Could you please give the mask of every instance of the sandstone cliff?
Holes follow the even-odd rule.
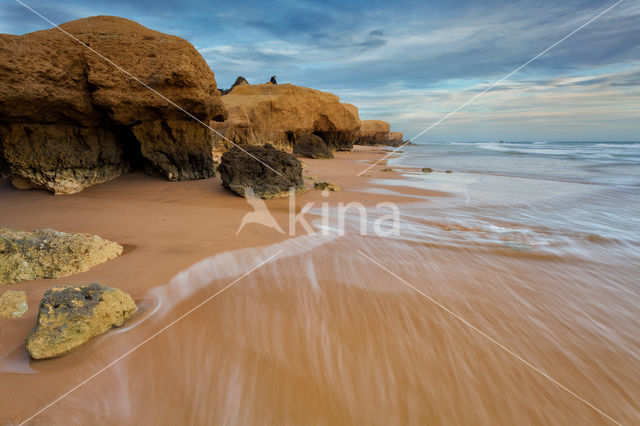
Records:
[[[359,119],[333,94],[289,84],[276,85],[270,84],[250,85],[245,84],[234,87],[230,93],[221,98],[229,113],[229,119],[223,122],[211,122],[211,126],[237,145],[263,145],[267,143],[282,149],[291,150],[298,138],[305,134],[311,133],[322,138],[332,150],[351,150],[356,139],[360,123]],[[214,136],[215,146],[223,151],[233,145],[220,136]]]
[[[390,132],[390,124],[387,122],[379,120],[363,120],[361,127],[358,133],[356,144],[361,145],[383,145],[398,146],[403,143],[403,136],[402,132]]]
[[[181,38],[153,31],[126,19],[107,16],[97,16],[62,24],[62,28],[95,51],[88,49],[58,29],[45,30],[19,36],[0,34],[0,135],[0,171],[14,179],[16,186],[45,188],[56,193],[74,193],[94,184],[106,181],[133,167],[174,180],[205,178],[214,175],[210,133],[206,128],[95,53],[99,53],[204,122],[225,119],[226,112],[217,89],[214,75],[204,60],[191,44]]]

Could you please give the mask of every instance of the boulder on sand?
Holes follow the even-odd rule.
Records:
[[[117,257],[122,253],[123,247],[116,243],[103,239],[98,236],[86,234],[71,234],[59,232],[51,229],[38,230],[30,232],[0,228],[0,284],[6,284],[43,278],[54,278],[67,276],[86,271],[92,267]]]
[[[319,137],[312,134],[304,134],[295,141],[293,152],[296,155],[316,159],[329,159],[334,157],[333,154],[323,140]]]
[[[107,287],[97,283],[93,283],[83,287],[57,287],[46,291],[40,305],[36,324],[27,339],[27,348],[32,358],[37,359],[45,359],[57,357],[66,353],[81,345],[93,337],[104,333],[113,327],[121,326],[126,321],[136,312],[136,306],[132,298],[121,290]]]
[[[303,191],[305,186],[302,174],[302,166],[299,160],[293,155],[279,150],[268,144],[262,146],[247,146],[242,148],[234,147],[223,154],[218,169],[224,186],[239,195],[244,197],[246,187],[252,188],[254,195],[258,197],[268,199],[288,196],[290,188],[297,192]]]
[[[213,73],[197,50],[184,39],[150,30],[130,20],[109,16],[98,16],[64,23],[60,27],[135,77],[138,82],[56,28],[22,35],[0,34],[0,136],[0,172],[12,178],[17,186],[45,188],[55,193],[74,193],[94,184],[109,180],[132,168],[139,168],[172,180],[206,178],[214,175],[210,131],[148,88],[155,90],[205,123],[226,118],[226,110],[220,99]]]
[[[225,137],[214,135],[215,147],[223,151],[233,146],[229,140],[238,145],[263,145],[267,143],[281,149],[291,150],[297,139],[304,134],[311,133],[321,137],[331,150],[351,151],[361,122],[344,104],[340,103],[338,97],[329,93],[289,84],[274,85],[270,84],[240,85],[221,98],[229,113],[229,119],[223,122],[211,122],[210,126]]]
[[[326,191],[330,191],[334,192],[341,191],[341,188],[337,185],[327,182],[316,182],[314,185],[314,189],[319,190]]]

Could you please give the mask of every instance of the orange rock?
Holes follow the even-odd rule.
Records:
[[[371,145],[382,144],[388,141],[390,133],[390,124],[387,122],[379,120],[363,120],[358,136],[357,144],[364,145]]]
[[[235,86],[222,100],[229,112],[229,119],[224,122],[210,124],[225,137],[240,145],[263,145],[267,143],[279,148],[291,151],[296,140],[304,134],[312,133],[322,138],[332,150],[351,150],[361,123],[346,104],[340,103],[338,97],[329,93],[289,84],[273,85],[269,84]],[[222,150],[229,149],[232,144],[220,137],[214,137],[216,147]]]
[[[58,29],[54,28],[18,36],[0,34],[0,135],[0,164],[3,172],[22,184],[45,188],[56,193],[75,193],[88,186],[111,179],[133,166],[143,166],[147,171],[176,180],[210,177],[214,174],[209,132],[170,103]],[[226,118],[226,111],[221,101],[213,73],[196,49],[187,40],[148,29],[130,20],[108,16],[96,16],[62,24],[61,28],[205,123]]]

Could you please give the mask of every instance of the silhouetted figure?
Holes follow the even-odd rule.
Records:
[[[277,85],[276,76],[274,75],[270,78],[270,82],[275,85]]]

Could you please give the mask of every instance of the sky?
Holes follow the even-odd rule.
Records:
[[[304,0],[272,1],[114,0],[20,0],[57,24],[93,15],[113,15],[133,19],[146,27],[185,38],[199,50],[214,72],[219,87],[228,88],[239,74],[252,83],[264,83],[275,73],[279,81],[331,92],[359,107],[361,119],[380,119],[391,122],[392,130],[404,132],[406,140],[426,130],[415,142],[458,141],[640,141],[640,0],[623,0],[620,4],[434,127],[434,124],[618,1],[594,1],[517,1],[501,0],[450,1]],[[23,34],[52,26],[13,0],[0,0],[0,33]]]

